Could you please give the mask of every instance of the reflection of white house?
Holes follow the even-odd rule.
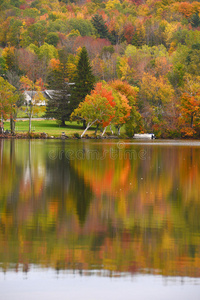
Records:
[[[39,98],[41,94],[42,96],[43,100],[38,100],[36,103],[36,105],[41,106],[46,105],[47,101],[50,99],[52,99],[54,91],[52,90],[47,90],[39,92],[35,91],[25,91],[24,93],[25,105],[27,105],[32,101],[33,105],[35,101],[35,99]]]

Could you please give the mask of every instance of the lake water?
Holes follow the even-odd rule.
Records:
[[[138,299],[200,299],[200,141],[165,141],[155,140],[151,141],[85,140],[0,140],[0,300],[61,299],[77,300],[84,296],[87,300]]]

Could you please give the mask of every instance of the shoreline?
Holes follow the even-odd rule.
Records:
[[[128,139],[132,139],[134,138],[127,137],[121,136],[123,137],[115,136],[103,136],[103,137],[99,135],[97,136],[93,136],[85,135],[85,136],[81,138],[81,137],[76,135],[72,136],[71,135],[67,136],[67,135],[54,136],[50,136],[45,133],[35,133],[31,134],[25,133],[27,134],[0,134],[0,139],[42,139],[55,139],[66,140],[91,139]]]
[[[30,133],[8,134],[0,134],[0,140],[4,139],[8,140],[9,139],[29,139],[27,140],[34,139],[44,140],[48,139],[67,140],[80,140],[85,139],[90,140],[88,139],[97,140],[105,140],[109,139],[118,140],[135,140],[139,141],[141,140],[145,141],[162,140],[181,140],[179,141],[189,140],[193,141],[196,140],[200,141],[200,139],[188,137],[184,138],[172,138],[168,137],[164,138],[156,138],[152,139],[144,138],[138,138],[128,137],[123,135],[121,136],[107,135],[103,136],[99,135],[95,136],[91,136],[86,134],[85,136],[81,138],[81,136],[76,134],[72,135],[67,135],[63,134],[58,136],[49,135],[43,132],[44,133],[34,133],[28,134]]]

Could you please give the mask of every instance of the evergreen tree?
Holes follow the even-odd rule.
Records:
[[[65,64],[61,64],[61,66],[59,70],[55,70],[50,74],[51,80],[51,87],[53,88],[54,92],[50,94],[51,99],[49,99],[47,104],[45,117],[50,118],[54,118],[59,121],[60,121],[62,126],[65,126],[65,121],[69,120],[69,117],[71,113],[70,106],[70,86],[68,82],[67,81],[67,72]]]
[[[95,78],[92,72],[87,51],[85,47],[83,47],[80,53],[80,56],[77,67],[77,74],[75,77],[75,83],[74,87],[72,91],[72,95],[70,99],[70,108],[72,113],[75,108],[77,108],[80,102],[84,101],[85,98],[88,93],[89,95],[94,86]]]
[[[200,18],[198,12],[197,12],[191,16],[191,24],[193,28],[196,28],[200,26]]]
[[[100,37],[101,38],[108,38],[108,31],[104,21],[101,15],[97,14],[95,14],[92,19],[92,23]]]
[[[109,33],[106,25],[101,15],[97,14],[95,14],[92,19],[92,21],[91,21],[96,30],[99,35],[100,38],[104,38],[109,40],[112,44],[116,44],[117,42],[118,37],[115,31],[113,31],[110,33]]]

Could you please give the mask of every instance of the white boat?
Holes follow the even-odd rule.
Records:
[[[155,139],[155,135],[152,133],[145,133],[143,134],[134,134],[133,138],[138,139]]]

